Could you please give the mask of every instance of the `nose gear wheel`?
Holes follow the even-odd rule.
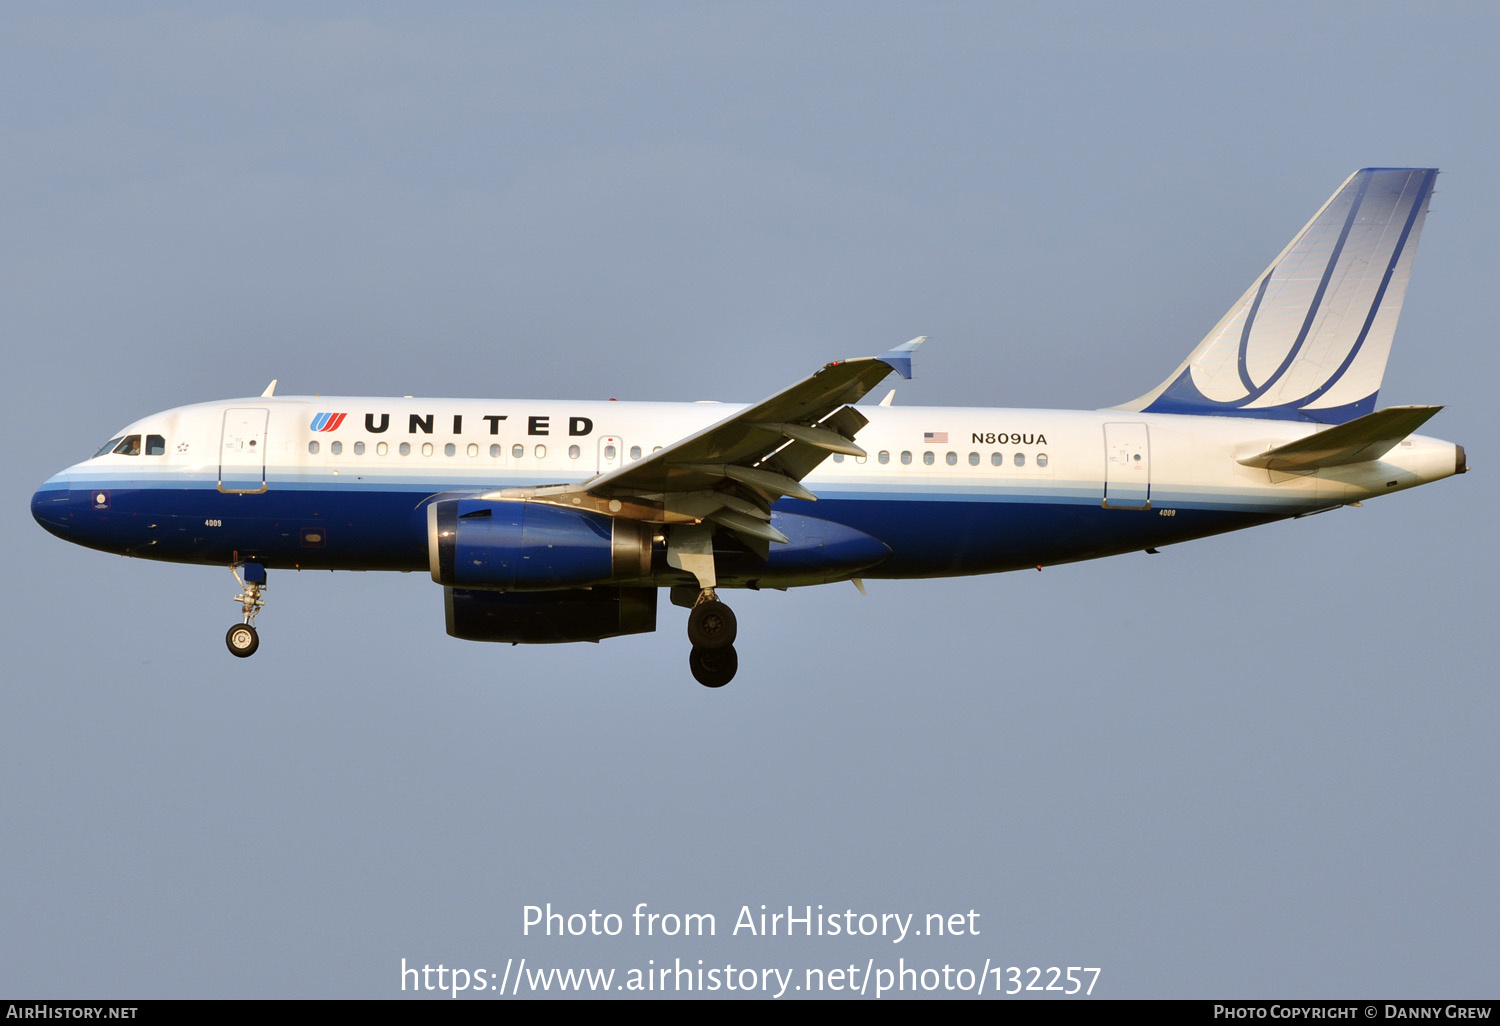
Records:
[[[265,605],[263,591],[266,585],[266,572],[264,566],[248,563],[241,566],[230,566],[231,571],[241,586],[241,592],[233,599],[242,605],[242,622],[231,627],[226,634],[225,641],[229,652],[239,658],[248,658],[259,649],[259,637],[253,623],[256,616]]]

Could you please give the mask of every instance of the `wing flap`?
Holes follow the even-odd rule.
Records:
[[[809,501],[816,501],[817,496],[790,476],[756,466],[748,466],[732,463],[711,465],[691,465],[685,468],[712,478],[726,478],[748,486],[773,500],[782,496],[789,496]]]
[[[835,453],[862,457],[866,455],[865,451],[840,433],[821,426],[810,426],[788,423],[760,426],[779,431],[786,438],[807,443],[815,447]]]
[[[780,449],[770,457],[762,461],[762,465],[800,481],[820,465],[834,452],[840,451],[829,446],[798,439]],[[851,440],[869,420],[854,407],[845,405],[818,424],[818,432]],[[864,451],[851,443],[849,448],[858,450],[852,453],[845,451],[846,455],[865,456]]]
[[[786,544],[789,540],[786,535],[766,521],[755,518],[725,508],[716,511],[709,515],[709,519],[738,534],[766,541]]]

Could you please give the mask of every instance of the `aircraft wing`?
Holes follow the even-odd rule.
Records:
[[[817,498],[799,482],[832,453],[865,455],[852,439],[868,420],[852,406],[894,370],[910,378],[912,354],[925,339],[923,335],[877,357],[863,357],[829,363],[809,377],[768,398],[634,462],[576,484],[505,490],[492,494],[497,498],[522,498],[657,523],[698,523],[708,519],[731,531],[756,548],[787,540],[769,523],[771,505],[784,495],[813,501]]]

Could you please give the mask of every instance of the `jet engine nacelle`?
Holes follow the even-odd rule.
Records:
[[[500,501],[458,498],[435,501],[428,506],[428,553],[432,579],[446,587],[508,591],[546,591],[628,581],[650,580],[653,532],[649,524],[529,501]]]
[[[459,639],[520,644],[591,642],[622,635],[653,632],[656,628],[657,590],[653,588],[623,588],[601,587],[589,589],[573,589],[539,594],[445,588],[446,633]]]

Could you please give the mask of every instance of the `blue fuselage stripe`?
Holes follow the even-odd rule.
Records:
[[[426,571],[428,567],[426,500],[441,491],[432,487],[287,487],[279,483],[260,494],[223,493],[213,487],[141,487],[141,481],[93,479],[83,487],[44,486],[33,499],[33,514],[48,530],[71,541],[102,550],[168,561],[222,565],[249,559],[274,568]],[[1153,496],[1158,506],[1173,502],[1169,517],[1160,510],[1111,510],[1102,508],[1096,489],[1061,493],[957,489],[939,496],[928,491],[824,490],[818,503],[782,499],[779,510],[846,525],[885,543],[893,554],[864,577],[941,576],[990,572],[1064,562],[1153,547],[1271,521],[1297,512],[1286,508],[1231,504],[1229,496]]]

